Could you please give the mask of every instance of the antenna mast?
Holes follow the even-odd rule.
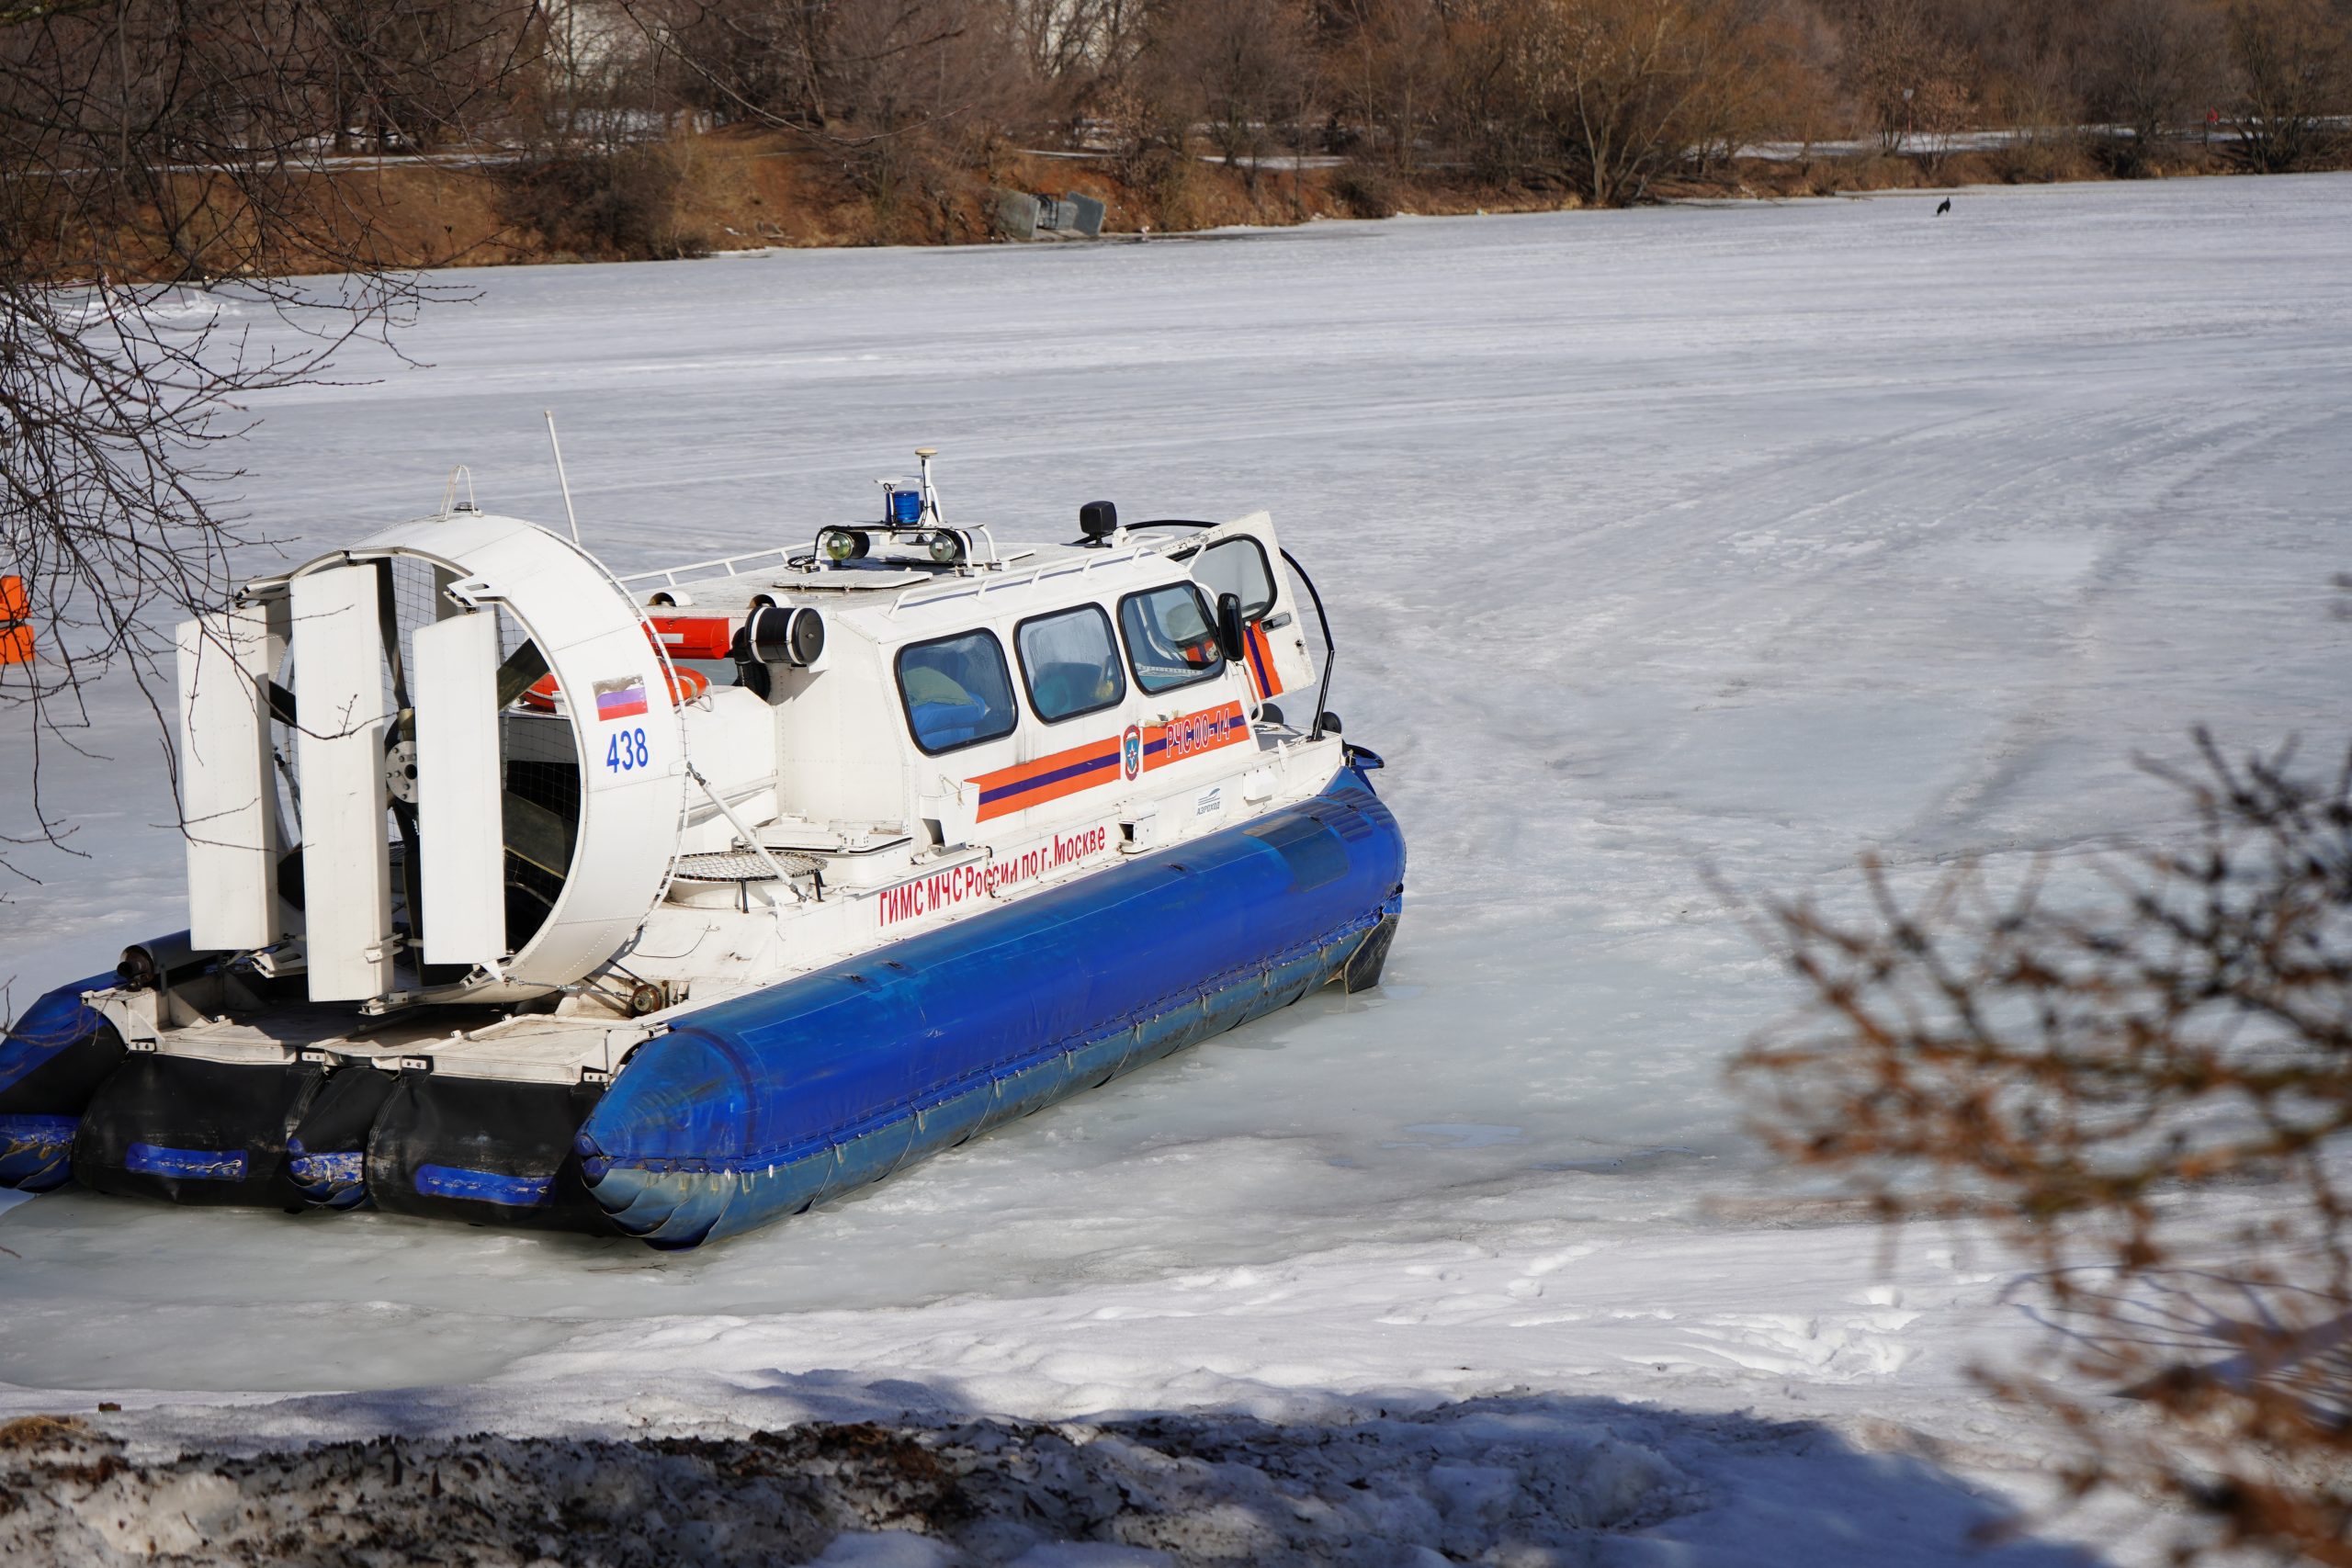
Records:
[[[581,544],[581,535],[568,483],[552,412],[543,410],[565,506],[572,541],[576,546]]]

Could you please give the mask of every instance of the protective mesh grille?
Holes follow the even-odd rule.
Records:
[[[501,722],[502,775],[508,801],[500,804],[508,827],[504,870],[508,950],[518,951],[537,931],[560,894],[576,835],[581,806],[576,745],[567,722],[552,718],[518,719],[511,711]],[[440,590],[452,575],[423,559],[400,555],[376,563],[376,570],[389,575],[393,628],[403,678],[413,678],[415,632],[438,618],[447,604]],[[281,813],[289,844],[300,842],[299,764],[294,728],[281,721],[274,727],[273,743],[278,758]],[[521,624],[503,606],[494,606],[502,666],[530,640]],[[401,707],[391,660],[379,661],[386,705],[396,716]],[[526,820],[531,859],[517,852],[517,803],[544,814]],[[296,683],[291,652],[279,670],[278,681],[290,694]],[[395,813],[387,812],[386,837],[397,847],[401,838]],[[395,888],[396,917],[406,923],[404,888]]]

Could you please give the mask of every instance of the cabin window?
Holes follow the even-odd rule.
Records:
[[[1016,649],[1033,707],[1041,720],[1052,723],[1116,705],[1125,698],[1125,682],[1108,615],[1099,606],[1089,604],[1021,622],[1015,631]]]
[[[1156,694],[1210,678],[1221,672],[1225,662],[1207,606],[1198,589],[1188,581],[1132,594],[1120,602],[1120,615],[1136,682],[1146,693]]]
[[[1244,621],[1260,619],[1272,609],[1276,593],[1264,547],[1254,537],[1239,535],[1218,543],[1203,553],[1193,573],[1216,604],[1227,592],[1238,595]]]
[[[1006,662],[997,637],[984,630],[910,645],[897,655],[898,679],[913,738],[923,753],[936,754],[1012,734],[1018,717]]]

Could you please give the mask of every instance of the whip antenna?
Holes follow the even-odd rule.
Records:
[[[551,411],[543,410],[565,506],[572,541],[576,545],[581,544],[581,535],[566,475],[555,423]]]

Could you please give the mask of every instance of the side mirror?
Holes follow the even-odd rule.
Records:
[[[1240,600],[1236,593],[1227,592],[1219,595],[1216,604],[1216,633],[1225,659],[1231,662],[1240,662],[1246,659],[1246,643]]]

